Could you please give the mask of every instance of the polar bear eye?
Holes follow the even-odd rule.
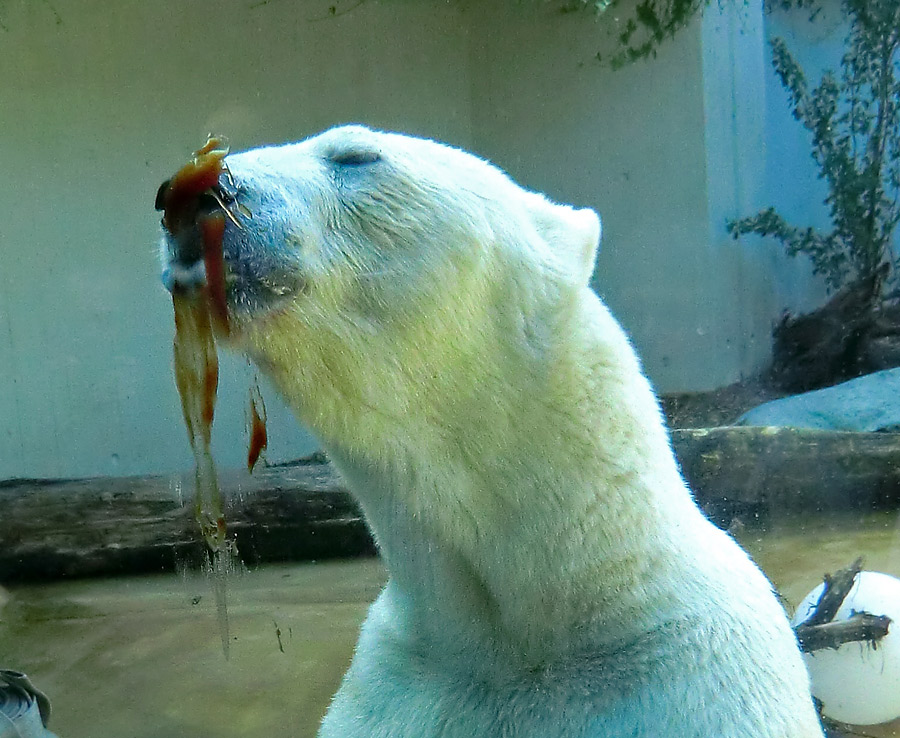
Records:
[[[371,149],[348,149],[332,152],[328,158],[332,163],[344,166],[359,166],[376,162],[380,160],[381,156],[379,152]]]

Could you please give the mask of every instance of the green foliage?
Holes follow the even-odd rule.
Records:
[[[842,0],[842,10],[851,25],[839,78],[832,72],[826,73],[816,88],[810,90],[802,68],[780,38],[772,41],[773,66],[789,96],[793,117],[812,133],[812,155],[829,190],[825,200],[833,229],[827,233],[792,226],[772,208],[728,224],[733,237],[750,233],[777,238],[790,255],[806,254],[831,291],[851,281],[875,274],[881,265],[892,262],[891,245],[900,214],[900,83],[898,79],[898,49],[900,45],[900,4],[895,0]],[[804,7],[811,8],[813,2],[805,2]]]
[[[635,7],[635,16],[627,21],[624,30],[619,37],[622,48],[609,60],[614,69],[642,58],[655,57],[657,47],[664,41],[671,38],[681,29],[707,4],[707,0],[643,0]]]
[[[597,53],[597,59],[617,69],[637,60],[656,57],[659,46],[689,24],[692,19],[704,10],[711,0],[619,0],[567,0],[560,9],[564,12],[591,11],[596,15],[608,15],[615,11],[626,17],[617,36],[619,48],[610,54]],[[800,9],[808,11],[812,21],[821,10],[822,0],[763,0],[765,11]],[[719,5],[738,2],[746,3],[754,0],[717,0]]]
[[[570,0],[561,7],[562,12],[590,11],[597,15],[607,16],[617,11],[623,13],[626,19],[617,37],[619,48],[609,55],[597,54],[598,60],[618,69],[631,62],[650,57],[655,57],[660,44],[671,38],[691,21],[693,17],[707,5],[710,0],[613,0]]]
[[[777,9],[788,11],[796,9],[809,10],[811,19],[814,19],[816,14],[822,9],[822,0],[764,0],[764,8],[767,13]]]

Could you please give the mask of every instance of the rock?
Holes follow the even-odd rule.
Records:
[[[769,402],[750,410],[738,419],[737,425],[780,426],[832,430],[870,432],[900,429],[900,367],[866,375],[834,386]]]

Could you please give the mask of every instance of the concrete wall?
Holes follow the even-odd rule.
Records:
[[[762,208],[765,197],[765,175],[761,153],[765,146],[765,31],[761,4],[723,3],[710,5],[704,16],[702,26],[707,225],[706,240],[703,246],[708,265],[715,265],[706,286],[707,298],[717,315],[713,342],[718,378],[734,378],[751,373],[763,365],[770,355],[771,319],[776,309],[771,277],[775,256],[772,244],[754,243],[747,239],[737,242],[727,233],[727,221]]]
[[[604,240],[594,284],[632,335],[651,378],[661,390],[698,390],[719,387],[759,368],[769,355],[771,319],[775,313],[770,272],[771,249],[763,257],[726,237],[725,220],[736,217],[762,183],[761,151],[764,111],[761,7],[731,11],[731,4],[711,5],[706,14],[659,49],[658,57],[614,72],[597,65],[594,56],[609,49],[609,36],[580,15],[528,14],[502,3],[491,3],[472,13],[474,86],[473,134],[477,146],[523,182],[562,200],[595,207],[604,219]]]
[[[562,15],[551,10],[532,15],[504,3],[484,4],[472,14],[472,55],[474,100],[473,133],[478,149],[505,167],[517,180],[562,201],[594,207],[603,218],[604,238],[594,285],[633,336],[652,378],[663,388],[714,385],[719,378],[709,375],[710,337],[710,307],[706,302],[710,273],[704,264],[706,180],[703,140],[703,96],[698,24],[694,25],[661,49],[659,58],[613,72],[596,63],[595,54],[607,50],[608,40],[595,23],[578,14]]]
[[[596,63],[596,52],[608,50],[609,22],[510,1],[445,3],[440,0],[345,0],[240,0],[196,1],[5,0],[0,6],[0,169],[5,177],[0,193],[0,478],[170,472],[191,467],[170,368],[171,306],[156,277],[157,214],[150,207],[157,187],[212,130],[224,132],[235,148],[302,138],[334,123],[355,121],[434,137],[474,150],[499,164],[524,184],[565,202],[593,206],[603,215],[605,238],[594,283],[633,336],[653,380],[664,390],[705,389],[732,381],[757,366],[768,348],[768,328],[778,303],[771,270],[776,255],[736,245],[723,236],[722,217],[739,215],[761,189],[759,143],[767,131],[758,108],[769,91],[756,83],[753,102],[734,103],[762,62],[762,19],[752,15],[747,38],[735,17],[697,21],[660,50],[659,58],[614,73]],[[237,467],[244,453],[243,428],[248,369],[230,358],[224,367],[214,445],[220,464]],[[274,460],[295,457],[315,447],[270,391],[266,390]],[[734,133],[751,136],[735,150]]]
[[[254,9],[251,0],[219,0],[215,2],[60,0],[7,0],[0,9],[0,169],[4,178],[0,188],[0,479],[12,476],[64,476],[166,472],[190,468],[191,461],[171,373],[172,309],[157,276],[158,215],[152,208],[156,188],[212,130],[226,132],[235,148],[301,138],[337,122],[354,121],[430,134],[467,147],[471,144],[470,99],[465,34],[458,12],[442,3],[368,3],[341,17],[328,18],[329,2],[276,0]],[[224,365],[215,440],[218,461],[236,467],[246,453],[242,433],[247,384],[240,360]],[[297,457],[314,445],[268,391],[272,458]]]

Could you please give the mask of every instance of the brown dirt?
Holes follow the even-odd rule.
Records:
[[[718,389],[706,392],[674,393],[663,395],[659,398],[670,428],[692,428],[731,425],[741,414],[754,407],[771,400],[786,396],[787,392],[777,389],[759,377],[753,377]]]

